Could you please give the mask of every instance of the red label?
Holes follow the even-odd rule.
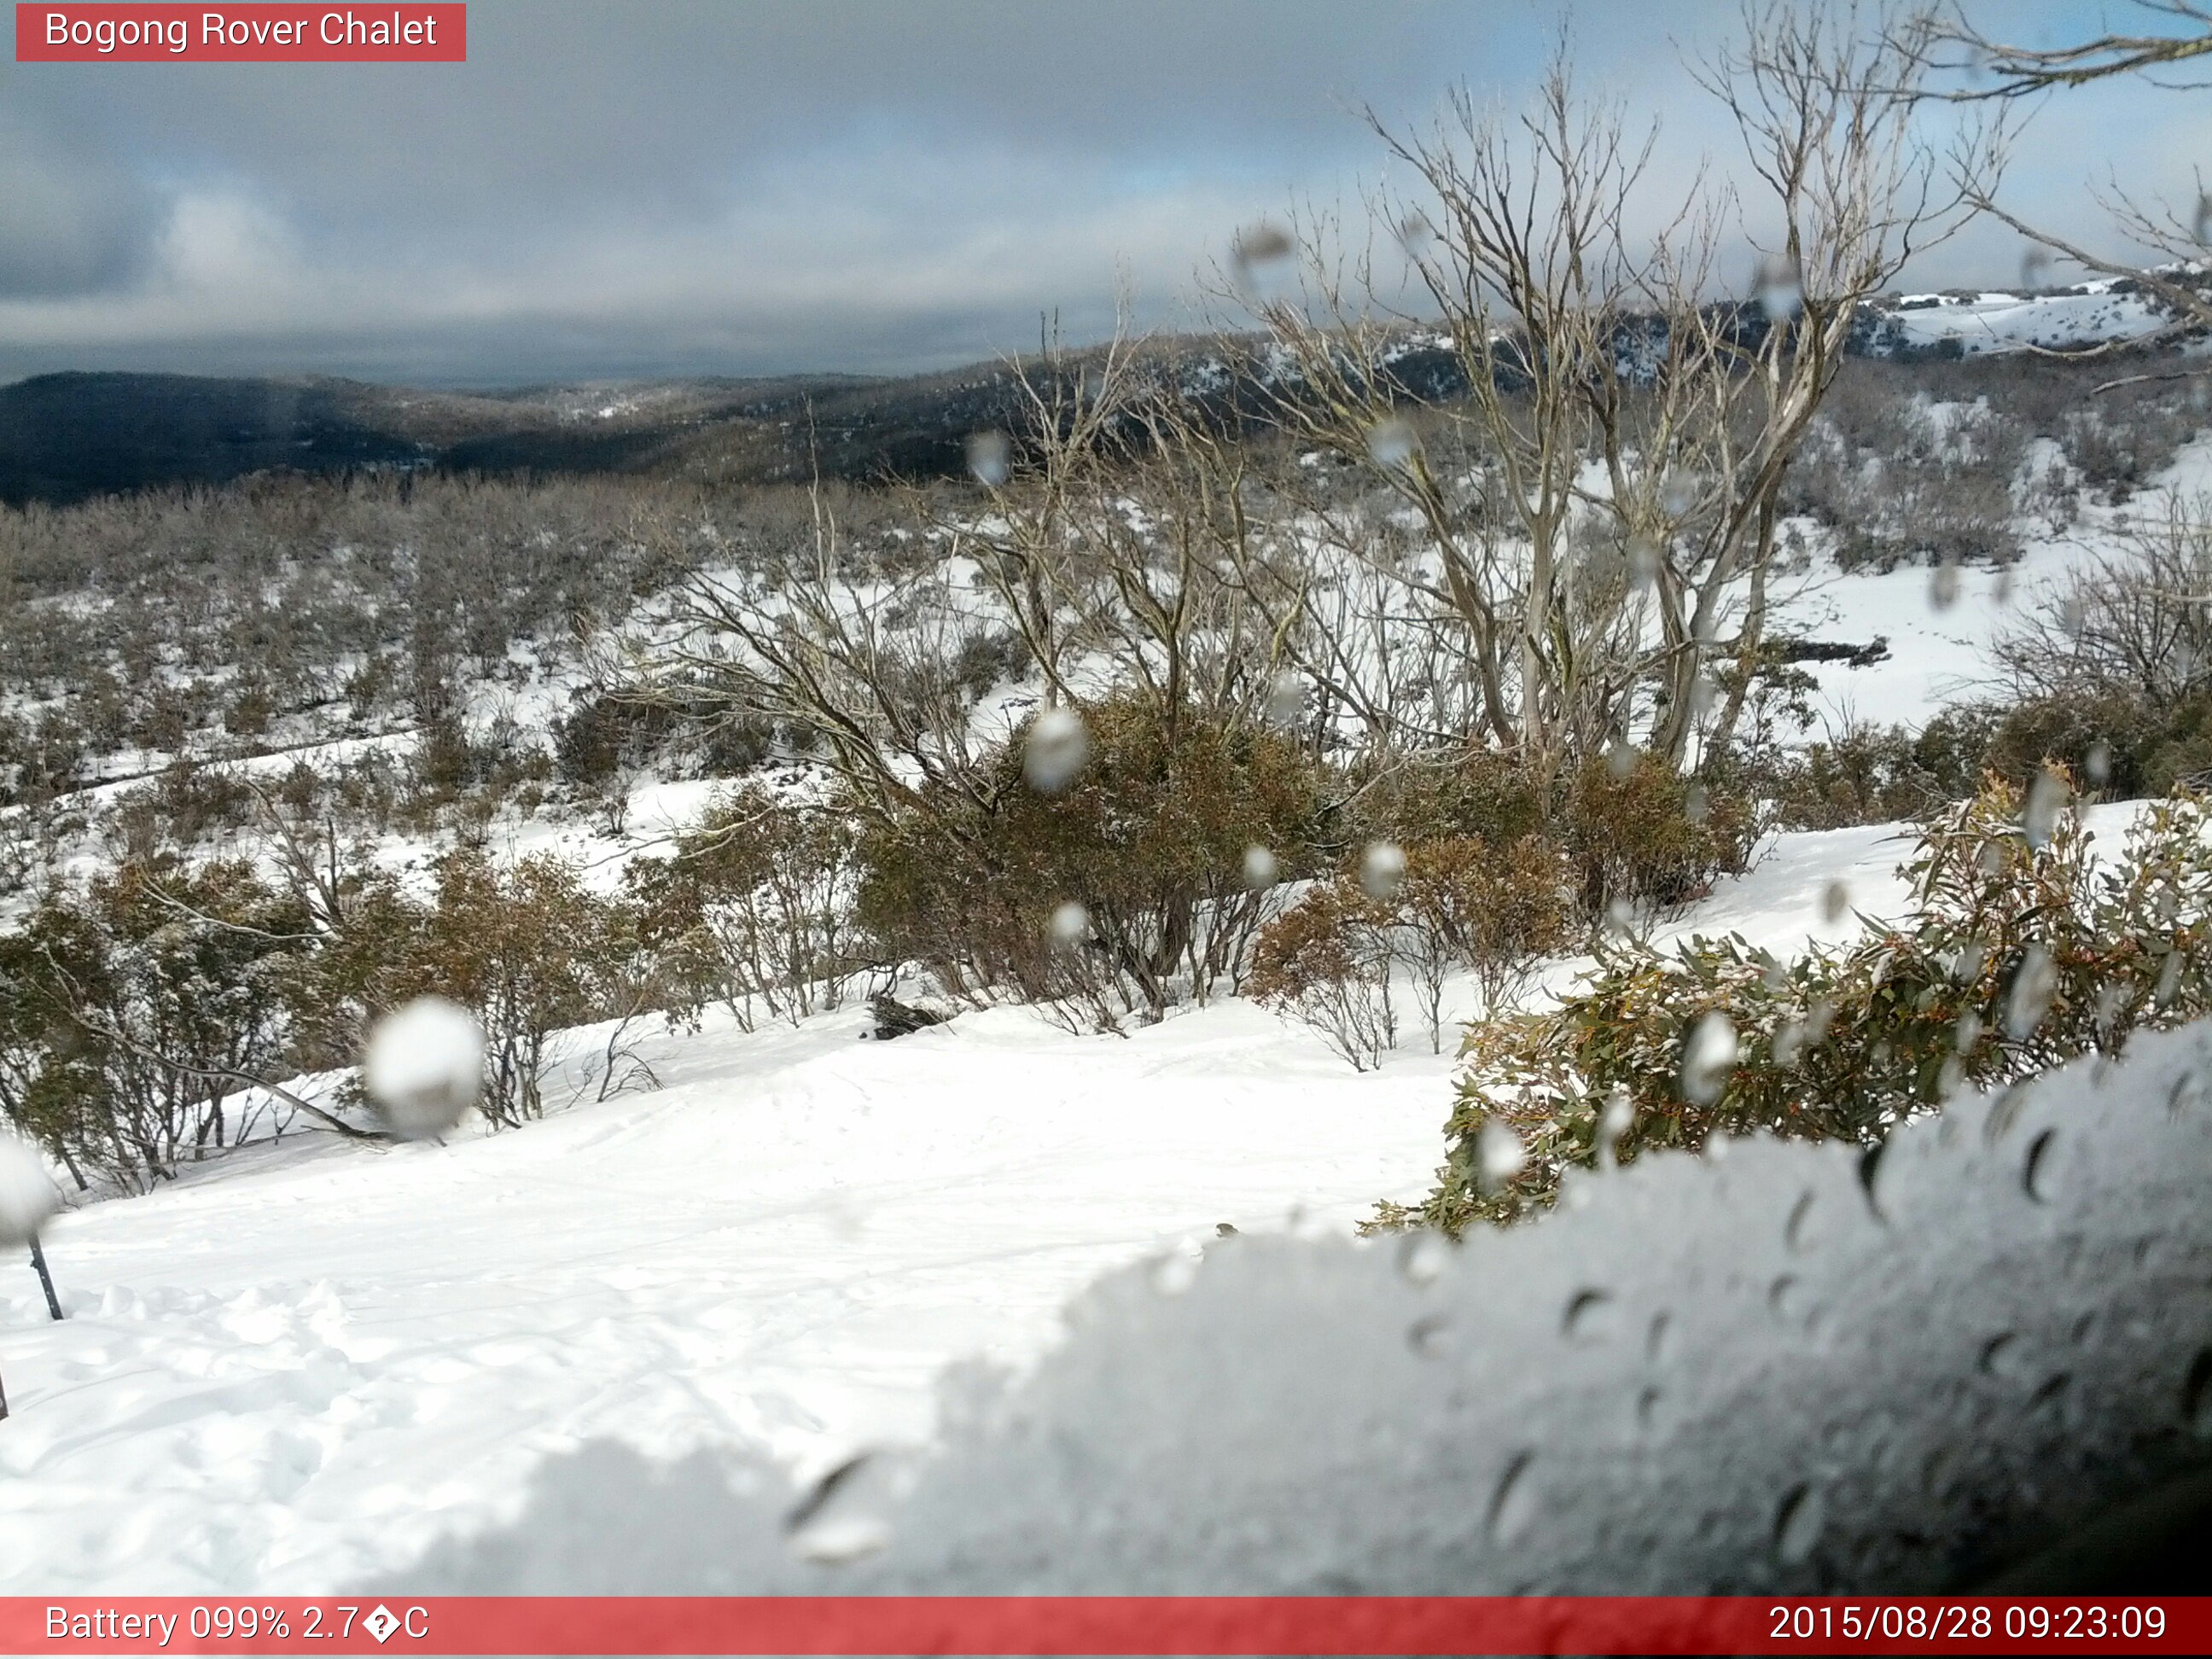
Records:
[[[18,3],[15,8],[15,55],[17,62],[465,62],[467,9],[465,3],[363,4],[250,4]]]
[[[0,1652],[13,1654],[410,1655],[730,1655],[1207,1656],[1734,1655],[2200,1654],[2212,1650],[2212,1600],[2178,1596],[2031,1598],[1953,1597],[1528,1598],[1372,1597],[849,1597],[425,1598],[360,1595],[321,1598],[0,1597]]]

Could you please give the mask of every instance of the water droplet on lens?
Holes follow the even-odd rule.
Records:
[[[1384,902],[1395,896],[1406,874],[1405,854],[1393,843],[1379,841],[1369,844],[1363,852],[1359,872],[1359,884],[1370,897]]]
[[[1415,1321],[1407,1332],[1407,1345],[1416,1354],[1426,1358],[1434,1358],[1449,1348],[1449,1321],[1443,1315],[1430,1315]]]
[[[2016,1338],[2010,1333],[2002,1333],[1990,1339],[1983,1345],[1977,1359],[1978,1370],[1992,1376],[2010,1374],[2017,1346]]]
[[[1527,1151],[1522,1137],[1509,1126],[1492,1118],[1483,1124],[1477,1134],[1478,1181],[1486,1194],[1498,1191],[1526,1166]]]
[[[1563,1332],[1568,1340],[1580,1343],[1595,1343],[1612,1340],[1618,1330],[1619,1310],[1613,1296],[1603,1291],[1593,1289],[1579,1291],[1568,1303],[1563,1320]]]
[[[1041,712],[1032,723],[1024,748],[1024,775],[1034,791],[1045,795],[1060,795],[1073,784],[1089,756],[1089,738],[1082,720],[1073,710],[1065,708],[1052,708]]]
[[[2199,1438],[2212,1438],[2212,1348],[2200,1349],[2194,1357],[2185,1378],[2182,1396],[2182,1413],[2184,1423]]]
[[[1936,566],[1931,576],[1929,600],[1931,608],[1940,612],[1949,610],[1959,598],[1960,577],[1958,568],[1954,562],[1946,559]]]
[[[2114,753],[2108,743],[2100,740],[2090,745],[2084,757],[2084,772],[2088,782],[2101,787],[2110,780]]]
[[[1231,245],[1232,264],[1239,284],[1261,300],[1275,297],[1286,287],[1294,272],[1296,246],[1289,234],[1272,222],[1263,221],[1238,232]]]
[[[2040,945],[2030,946],[2014,975],[2007,1000],[2004,1021],[2007,1035],[2015,1042],[2027,1040],[2039,1026],[2050,1010],[2057,986],[2057,972],[2049,953]]]
[[[1454,1246],[1440,1233],[1426,1230],[1409,1235],[1398,1251],[1398,1266],[1401,1275],[1413,1284],[1425,1286],[1435,1281],[1451,1263]]]
[[[1243,861],[1243,873],[1246,887],[1256,891],[1271,887],[1279,879],[1279,861],[1274,854],[1266,847],[1255,844],[1246,848]]]
[[[1720,1098],[1738,1056],[1739,1048],[1735,1029],[1725,1016],[1716,1009],[1705,1014],[1694,1027],[1683,1048],[1680,1085],[1684,1097],[1694,1104],[1707,1105]]]
[[[1419,451],[1419,439],[1412,424],[1403,417],[1393,416],[1376,422],[1367,434],[1367,449],[1375,464],[1388,470],[1407,466]]]
[[[1808,1237],[1808,1223],[1815,1204],[1815,1196],[1810,1190],[1802,1194],[1793,1206],[1785,1223],[1784,1238],[1786,1248],[1794,1252],[1803,1249]]]
[[[1279,728],[1290,728],[1298,725],[1304,714],[1308,683],[1304,676],[1293,671],[1285,671],[1275,675],[1270,684],[1266,714],[1270,724]]]
[[[1756,283],[1759,305],[1769,321],[1777,324],[1794,321],[1802,313],[1804,303],[1802,273],[1796,263],[1787,256],[1773,256],[1760,261]]]
[[[2029,845],[2039,851],[2048,845],[2057,827],[2060,815],[2067,805],[2069,791],[2063,779],[2050,770],[2039,771],[2029,787],[2022,813],[2022,829]]]
[[[1199,1268],[1198,1260],[1179,1249],[1158,1258],[1152,1268],[1151,1281],[1154,1291],[1163,1296],[1178,1296],[1189,1290],[1195,1281]]]
[[[1825,1506],[1819,1492],[1808,1485],[1801,1484],[1786,1493],[1778,1510],[1774,1530],[1774,1550],[1778,1559],[1784,1565],[1798,1565],[1809,1559],[1818,1543],[1825,1522]]]
[[[1850,896],[1849,885],[1840,878],[1829,881],[1823,889],[1820,904],[1820,912],[1823,921],[1832,925],[1840,921],[1849,911]]]
[[[890,1540],[890,1513],[912,1484],[912,1473],[904,1460],[878,1454],[862,1454],[839,1466],[823,1479],[786,1520],[792,1550],[804,1559],[828,1565],[847,1563],[880,1552]]]
[[[1011,475],[1012,454],[1012,444],[1006,434],[994,429],[972,433],[966,443],[967,466],[971,474],[988,487],[997,488],[1006,483]]]
[[[1502,1546],[1510,1545],[1523,1534],[1539,1507],[1535,1485],[1530,1475],[1534,1454],[1522,1450],[1509,1462],[1492,1497],[1488,1513],[1487,1529],[1492,1542]]]
[[[1656,580],[1662,567],[1662,555],[1658,543],[1648,536],[1637,536],[1629,540],[1626,549],[1626,562],[1631,582],[1638,590],[1647,588]]]
[[[1637,751],[1625,741],[1616,740],[1607,750],[1606,763],[1610,775],[1616,780],[1626,780],[1634,770],[1637,763]]]
[[[1049,926],[1051,934],[1055,942],[1064,946],[1077,945],[1085,938],[1088,931],[1090,921],[1086,908],[1080,902],[1070,900],[1057,906],[1051,916]]]
[[[2051,1155],[2057,1131],[2045,1130],[2035,1137],[2029,1146],[2023,1166],[2023,1184],[2029,1196],[2039,1202],[2048,1202],[2055,1180],[2055,1170]]]

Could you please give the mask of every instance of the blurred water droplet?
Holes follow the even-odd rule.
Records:
[[[1411,210],[1401,217],[1396,228],[1398,240],[1401,246],[1411,256],[1419,258],[1435,239],[1434,228],[1427,216],[1418,210]]]
[[[1796,1319],[1799,1315],[1803,1301],[1800,1282],[1794,1275],[1784,1274],[1776,1278],[1770,1285],[1767,1297],[1771,1310],[1778,1316],[1786,1319]]]
[[[1630,936],[1636,931],[1637,915],[1634,906],[1626,897],[1616,896],[1608,901],[1606,912],[1607,926],[1612,932],[1619,935]]]
[[[1794,1205],[1785,1222],[1784,1235],[1785,1247],[1794,1252],[1804,1249],[1808,1235],[1808,1220],[1815,1204],[1815,1195],[1810,1191],[1802,1193]]]
[[[1412,423],[1401,416],[1390,416],[1376,422],[1367,432],[1368,453],[1377,465],[1389,469],[1402,468],[1411,462],[1419,448],[1419,440]]]
[[[1597,1127],[1597,1152],[1601,1167],[1612,1167],[1614,1163],[1618,1144],[1634,1125],[1636,1113],[1633,1102],[1626,1087],[1616,1085],[1609,1095],[1599,1118]]]
[[[60,1194],[47,1174],[44,1158],[33,1145],[9,1130],[0,1128],[0,1244],[11,1248],[27,1244],[60,1206]]]
[[[1626,550],[1626,562],[1632,585],[1639,591],[1649,587],[1656,580],[1662,567],[1662,555],[1659,544],[1650,536],[1638,535],[1628,540]]]
[[[1972,982],[1979,977],[1988,959],[1988,947],[1983,940],[1969,939],[1953,953],[1950,963],[1950,971],[1954,978],[1962,982]]]
[[[1012,452],[1011,441],[1005,433],[994,430],[982,430],[971,434],[966,443],[966,457],[969,471],[988,487],[997,488],[1006,483],[1011,475]]]
[[[2022,812],[2022,829],[2029,845],[2039,851],[2048,845],[2057,828],[2060,815],[2068,803],[2069,792],[2063,780],[2051,770],[2039,770],[2029,787]]]
[[[1150,1277],[1152,1288],[1158,1295],[1172,1297],[1182,1295],[1194,1284],[1199,1270],[1199,1261],[1186,1251],[1177,1249],[1162,1256],[1154,1262]]]
[[[1525,1450],[1516,1454],[1507,1465],[1494,1492],[1488,1511],[1487,1531],[1492,1543],[1501,1546],[1510,1546],[1525,1533],[1539,1506],[1535,1483],[1530,1475],[1534,1454]]]
[[[2062,600],[2059,608],[2059,617],[2064,631],[2071,636],[2078,638],[2086,626],[2086,608],[2081,598],[2069,594]]]
[[[1662,1391],[1656,1387],[1647,1386],[1639,1392],[1635,1408],[1637,1425],[1640,1431],[1649,1434],[1656,1425],[1659,1408],[1662,1399]]]
[[[1607,750],[1606,763],[1609,775],[1616,780],[1626,780],[1634,772],[1637,763],[1637,751],[1624,740],[1616,739]]]
[[[2032,945],[2026,953],[2014,977],[2007,999],[2004,1019],[2005,1032],[2014,1042],[2024,1041],[2036,1030],[2048,1013],[2057,988],[2057,973],[2049,952],[2040,945]]]
[[[1993,1376],[2010,1374],[2014,1370],[2017,1355],[2017,1340],[2011,1332],[1999,1334],[1983,1344],[1977,1358],[1977,1368],[1984,1373]]]
[[[2000,608],[2009,605],[2014,595],[2014,576],[2009,566],[1998,569],[1993,586],[1992,592],[1994,601]]]
[[[1297,726],[1304,717],[1308,683],[1303,675],[1294,671],[1285,671],[1275,675],[1270,684],[1267,708],[1267,716],[1271,726],[1286,729]]]
[[[1685,791],[1683,811],[1686,820],[1693,824],[1702,824],[1708,819],[1711,808],[1709,793],[1702,784],[1692,784]]]
[[[890,1514],[912,1484],[912,1472],[904,1460],[879,1454],[862,1454],[839,1466],[823,1479],[786,1520],[791,1549],[803,1559],[828,1565],[847,1563],[878,1553],[891,1540]]]
[[[2193,221],[2194,239],[2200,244],[2212,243],[2212,192],[2201,192]]]
[[[2037,244],[2029,243],[2023,249],[2021,260],[2021,281],[2024,288],[2033,289],[2045,285],[2047,281],[2051,264],[2051,257],[2048,250]]]
[[[1620,1310],[1613,1296],[1601,1290],[1588,1289],[1577,1293],[1567,1304],[1563,1320],[1563,1333],[1570,1340],[1580,1343],[1596,1343],[1613,1340],[1619,1334]]]
[[[1256,891],[1273,887],[1279,878],[1280,868],[1277,856],[1266,847],[1255,844],[1247,848],[1243,860],[1243,877],[1247,888]]]
[[[2160,975],[2154,991],[2154,1000],[2158,1008],[2164,1009],[2172,1004],[2179,992],[2184,960],[2184,952],[2176,951],[2169,952],[2161,966]]]
[[[1971,1053],[1984,1031],[1984,1021],[1978,1011],[1970,1007],[1961,1012],[1954,1027],[1953,1043],[1955,1054]]]
[[[1521,1136],[1514,1129],[1493,1118],[1484,1122],[1478,1133],[1476,1144],[1479,1184],[1486,1194],[1499,1190],[1522,1171],[1527,1162],[1526,1146]]]
[[[2090,745],[2084,757],[2084,770],[2087,781],[2100,787],[2108,781],[2111,775],[2113,755],[2112,746],[2100,739]]]
[[[1711,1104],[1720,1097],[1739,1054],[1737,1032],[1725,1015],[1716,1010],[1707,1012],[1693,1028],[1683,1047],[1680,1085],[1683,1096],[1695,1104]]]
[[[1936,565],[1931,575],[1929,596],[1929,607],[1939,612],[1949,610],[1957,601],[1960,590],[1960,574],[1956,563],[1947,559]]]
[[[1053,940],[1064,946],[1071,946],[1082,941],[1088,932],[1090,921],[1086,908],[1079,902],[1071,899],[1056,907],[1050,918],[1049,929]]]
[[[1841,879],[1832,879],[1823,888],[1820,902],[1820,913],[1823,922],[1832,925],[1842,920],[1849,911],[1850,896],[1849,884]]]
[[[1261,300],[1275,297],[1285,289],[1294,273],[1296,246],[1289,233],[1270,222],[1262,221],[1239,231],[1232,241],[1231,261],[1237,283]]]
[[[1073,783],[1089,756],[1089,736],[1081,718],[1072,708],[1055,707],[1041,712],[1031,724],[1024,746],[1023,764],[1024,777],[1034,790],[1044,795],[1060,795]]]
[[[2093,1021],[2100,1045],[2108,1043],[2113,1030],[2129,1004],[2129,993],[2126,988],[2116,983],[2107,983],[2098,988],[2093,1011]]]
[[[1449,1350],[1450,1325],[1447,1316],[1441,1315],[1429,1315],[1415,1321],[1407,1330],[1407,1344],[1413,1352],[1425,1358],[1433,1358]]]
[[[2183,1421],[2197,1437],[2212,1439],[2212,1348],[2199,1349],[2193,1358],[2184,1381],[2181,1401]]]
[[[1757,276],[1757,297],[1759,307],[1770,323],[1780,324],[1796,321],[1803,310],[1804,301],[1802,271],[1795,260],[1786,256],[1773,256],[1761,261]]]
[[[1946,1056],[1939,1067],[1935,1085],[1936,1099],[1947,1102],[1958,1095],[1965,1085],[1966,1079],[1966,1065],[1957,1052]]]
[[[2056,1166],[2052,1154],[2056,1143],[2056,1130],[2045,1130],[2035,1137],[2029,1146],[2023,1164],[2022,1176],[2024,1188],[2031,1198],[2039,1202],[2048,1201],[2055,1183]]]
[[[1777,1559],[1784,1565],[1798,1565],[1809,1559],[1817,1545],[1825,1524],[1825,1504],[1819,1492],[1808,1485],[1800,1484],[1785,1494],[1778,1510],[1774,1530],[1774,1549]]]
[[[1426,1286],[1438,1278],[1452,1261],[1453,1247],[1441,1233],[1425,1230],[1411,1234],[1401,1243],[1398,1254],[1399,1272],[1412,1284]]]
[[[1359,870],[1359,884],[1370,897],[1385,902],[1396,895],[1406,874],[1405,854],[1393,843],[1379,841],[1370,843],[1364,850]]]
[[[1654,1315],[1648,1327],[1645,1345],[1646,1358],[1651,1364],[1665,1363],[1673,1346],[1673,1319],[1669,1313],[1662,1311]]]
[[[482,1086],[485,1048],[483,1030],[471,1012],[441,996],[420,996],[380,1019],[369,1034],[362,1063],[362,1082],[392,1133],[404,1139],[429,1139],[453,1128],[476,1103]]]
[[[1697,505],[1698,497],[1698,482],[1693,474],[1680,470],[1669,471],[1662,481],[1661,504],[1669,518],[1680,519],[1688,514]]]

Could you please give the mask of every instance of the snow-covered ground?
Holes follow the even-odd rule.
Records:
[[[1224,1222],[1247,1233],[1303,1227],[1345,1235],[1376,1200],[1421,1193],[1441,1156],[1450,1066],[1415,1034],[1378,1073],[1355,1075],[1310,1034],[1231,1000],[1124,1037],[1067,1035],[1027,1010],[975,1013],[893,1043],[862,1042],[851,1010],[790,1029],[657,1036],[644,1049],[661,1089],[569,1105],[521,1132],[380,1152],[301,1135],[238,1153],[155,1195],[87,1206],[53,1224],[48,1249],[70,1319],[50,1324],[28,1269],[0,1271],[0,1368],[13,1415],[0,1428],[0,1590],[318,1591],[405,1565],[436,1533],[478,1531],[514,1514],[533,1467],[588,1438],[618,1438],[656,1455],[710,1442],[759,1447],[805,1480],[866,1443],[927,1437],[945,1368],[964,1361],[1021,1368],[1054,1344],[1068,1298],[1103,1272],[1151,1257],[1172,1279]],[[1989,572],[1968,572],[1957,605],[1933,611],[1927,570],[1826,578],[1799,599],[1830,638],[1890,637],[1892,660],[1866,670],[1822,669],[1823,695],[1879,720],[1921,719],[1950,681],[1971,676],[2000,606]],[[1819,919],[1831,882],[1877,915],[1898,902],[1899,825],[1787,837],[1668,931],[1737,931],[1782,950],[1851,926]],[[515,840],[606,864],[698,811],[710,786],[657,785],[634,804],[627,843],[568,825],[517,830]],[[2014,591],[2056,572],[2112,526],[2094,514],[2071,539],[2034,542]],[[2212,447],[2186,453],[2176,485],[2212,476]],[[2127,809],[2109,808],[2094,823],[2110,836]]]
[[[1055,1342],[1067,1299],[1105,1271],[1151,1257],[1171,1278],[1227,1223],[1245,1233],[1304,1229],[1346,1236],[1378,1198],[1417,1196],[1440,1159],[1449,1066],[1416,1036],[1377,1073],[1355,1074],[1309,1033],[1233,999],[1124,1037],[1066,1035],[1028,1010],[990,1011],[890,1043],[858,1041],[858,1011],[820,1016],[804,1027],[657,1037],[644,1051],[665,1088],[572,1106],[519,1133],[376,1152],[311,1137],[250,1149],[155,1195],[85,1206],[52,1226],[48,1246],[70,1320],[50,1324],[28,1269],[0,1275],[0,1364],[14,1413],[0,1436],[0,1589],[311,1592],[406,1564],[434,1534],[473,1532],[513,1516],[534,1466],[590,1438],[615,1438],[657,1456],[714,1443],[763,1449],[804,1481],[866,1444],[927,1438],[944,1369],[963,1361],[1021,1369]],[[1820,914],[1832,880],[1875,914],[1897,903],[1900,825],[1790,836],[1667,932],[1736,930],[1778,949],[1850,930]],[[2124,808],[2100,809],[2096,827],[2117,830]]]

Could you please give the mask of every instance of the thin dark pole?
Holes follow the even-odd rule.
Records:
[[[49,1312],[53,1322],[61,1322],[64,1317],[58,1298],[54,1285],[38,1237],[34,1233],[30,1241],[31,1261],[41,1283]]]

